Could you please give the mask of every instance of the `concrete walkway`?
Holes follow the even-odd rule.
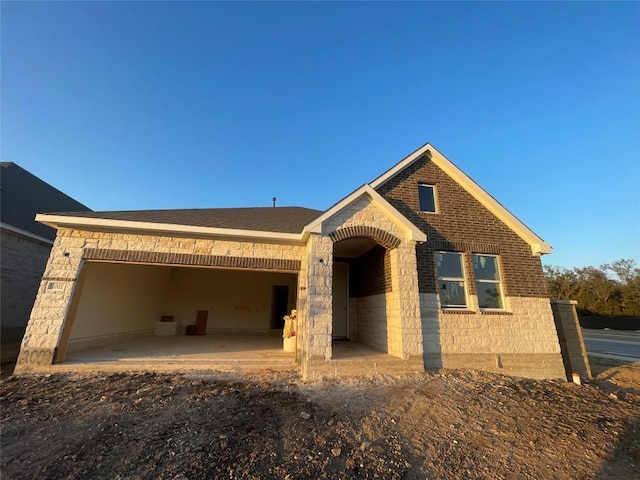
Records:
[[[284,352],[282,348],[282,339],[279,335],[263,334],[210,334],[202,336],[152,336],[88,350],[69,354],[63,362],[51,366],[50,371],[61,372],[80,371],[168,371],[213,370],[247,372],[266,370],[276,370],[295,371],[300,370],[293,353]],[[356,375],[376,371],[382,366],[390,367],[395,370],[404,366],[403,361],[360,343],[345,341],[336,341],[333,345],[333,359],[345,371]]]

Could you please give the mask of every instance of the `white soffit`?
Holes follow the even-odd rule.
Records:
[[[368,196],[377,207],[386,214],[389,218],[409,233],[409,239],[418,242],[425,242],[427,238],[425,233],[420,230],[369,185],[364,185],[334,205],[313,221],[305,226],[303,230],[304,233],[322,233],[322,224],[358,199],[363,196]]]
[[[552,247],[537,235],[473,180],[442,154],[433,146],[427,143],[388,170],[369,184],[374,189],[380,186],[410,165],[425,154],[442,170],[454,180],[499,219],[530,245],[534,254],[547,254],[553,251]]]

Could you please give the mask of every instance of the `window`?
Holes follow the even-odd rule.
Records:
[[[422,212],[436,213],[435,186],[431,185],[422,184],[418,184],[419,209]]]
[[[450,252],[436,252],[436,258],[438,289],[442,308],[467,308],[466,283],[464,273],[463,253]]]
[[[504,304],[503,293],[498,263],[498,259],[496,256],[488,255],[473,254],[472,258],[476,282],[479,306],[482,309],[504,309]]]

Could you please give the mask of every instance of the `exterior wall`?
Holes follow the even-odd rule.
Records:
[[[196,258],[200,255],[211,255],[225,257],[239,257],[259,259],[293,260],[300,261],[306,251],[304,246],[192,238],[100,232],[65,229],[60,229],[58,233],[45,270],[22,344],[21,351],[16,368],[16,373],[47,368],[52,363],[61,338],[68,312],[72,305],[72,300],[85,249],[99,249],[177,254],[176,259],[184,259],[187,263],[191,257]]]
[[[435,274],[433,250],[471,251],[478,253],[500,254],[506,296],[548,298],[543,276],[540,257],[532,254],[530,246],[457,183],[432,162],[424,157],[418,160],[377,189],[380,194],[428,236],[428,242],[417,246],[420,293],[436,293]],[[436,185],[438,213],[419,213],[418,192],[417,183]],[[476,294],[475,285],[470,284],[470,294]]]
[[[556,378],[564,376],[557,334],[544,281],[540,257],[533,254],[528,244],[425,156],[418,160],[377,189],[380,194],[426,234],[429,240],[416,248],[425,367],[430,368],[473,368],[507,374],[541,378]],[[464,252],[469,304],[465,311],[441,310],[436,285],[437,277],[434,254],[437,250]],[[504,312],[480,312],[470,253],[498,254],[506,307]],[[419,212],[418,183],[436,185],[437,214]]]
[[[508,314],[469,312],[441,313],[437,294],[420,294],[421,300],[425,358],[425,365],[427,369],[450,368],[471,368],[505,374],[537,378],[563,378],[564,374],[557,335],[553,320],[550,304],[547,299],[518,297],[509,298],[510,310]],[[477,297],[471,299],[477,303]]]
[[[1,296],[0,305],[0,320],[2,329],[13,328],[25,328],[38,290],[38,286],[47,262],[51,248],[51,244],[44,243],[10,231],[4,229],[0,231],[1,238],[0,261],[1,282],[0,287]]]
[[[349,267],[349,293],[351,297],[362,297],[389,292],[392,290],[390,250],[379,245],[355,259],[348,259]]]
[[[569,381],[574,373],[578,373],[581,377],[589,379],[592,377],[590,366],[576,309],[577,302],[568,300],[551,300],[551,306],[558,331],[566,377]]]

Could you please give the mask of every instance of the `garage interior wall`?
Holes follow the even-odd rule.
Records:
[[[289,287],[288,312],[296,306],[297,275],[286,273],[193,268],[172,268],[170,286],[164,308],[163,314],[172,316],[183,328],[194,322],[196,310],[208,310],[207,331],[223,330],[230,331],[248,331],[269,330],[271,321],[273,286],[280,285]]]
[[[162,313],[164,302],[170,281],[171,268],[166,267],[88,262],[85,266],[87,270],[70,337],[69,352],[130,339],[138,336],[151,334]]]

